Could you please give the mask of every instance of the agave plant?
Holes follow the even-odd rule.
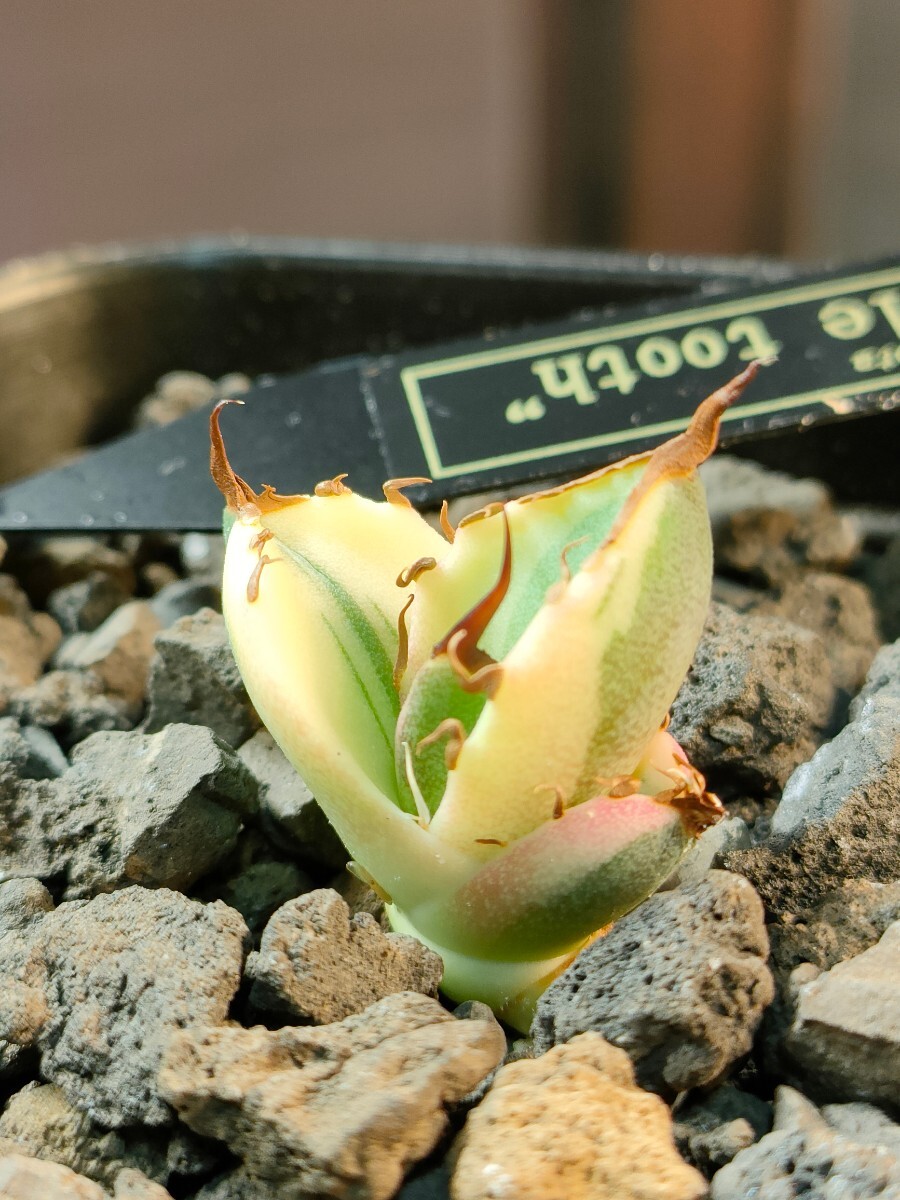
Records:
[[[714,450],[720,417],[756,372],[756,363],[701,404],[686,431],[657,448],[564,484],[475,512],[453,529],[443,506],[439,532],[414,510],[402,490],[419,479],[388,480],[379,503],[354,494],[339,475],[305,495],[281,496],[267,485],[258,494],[231,469],[219,429],[219,406],[211,416],[212,474],[227,502],[223,608],[234,652],[251,699],[279,745],[312,790],[352,857],[352,868],[384,897],[393,929],[413,934],[443,956],[446,995],[485,1001],[510,1022],[524,1028],[536,997],[592,937],[656,889],[700,832],[719,818],[723,809],[666,728],[668,710],[692,659],[709,603],[712,537],[697,466]]]

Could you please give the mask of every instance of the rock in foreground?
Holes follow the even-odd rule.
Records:
[[[386,1200],[396,1192],[406,1168],[432,1151],[447,1126],[444,1105],[462,1099],[504,1056],[507,1042],[495,1021],[453,1018],[434,999],[411,993],[400,993],[374,1004],[363,1013],[329,1026],[273,1030],[232,1026],[187,1031],[171,1040],[159,1078],[164,1095],[194,1131],[226,1142],[244,1161],[244,1176],[254,1195],[277,1195],[280,1200],[309,1200],[310,1196]]]
[[[717,1082],[736,1059],[747,1053],[765,1007],[771,1002],[775,989],[767,963],[768,947],[760,899],[744,879],[727,872],[713,870],[705,880],[653,896],[585,949],[539,1000],[532,1030],[538,1051],[592,1029],[629,1053],[641,1086],[668,1095]]]
[[[697,1200],[707,1192],[704,1178],[680,1158],[674,1146],[670,1114],[663,1101],[636,1086],[629,1057],[595,1033],[586,1033],[538,1058],[511,1063],[500,1069],[487,1096],[470,1115],[454,1149],[458,1157],[451,1185],[451,1200],[495,1200],[501,1196],[524,1200]]]

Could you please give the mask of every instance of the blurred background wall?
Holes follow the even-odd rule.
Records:
[[[900,96],[896,67],[900,10],[894,0],[431,0],[0,0],[0,260],[70,245],[232,231],[391,240],[617,246],[647,250],[849,258],[898,249],[896,197],[900,191]]]

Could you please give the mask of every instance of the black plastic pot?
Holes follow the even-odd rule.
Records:
[[[795,271],[789,265],[764,261],[646,256],[599,252],[422,246],[387,246],[342,242],[225,238],[135,247],[90,248],[8,264],[0,273],[0,483],[43,469],[73,448],[102,440],[126,427],[134,405],[168,370],[191,369],[216,377],[228,372],[279,373],[354,352],[380,353],[505,326],[564,316],[584,307],[598,308],[789,278]]]

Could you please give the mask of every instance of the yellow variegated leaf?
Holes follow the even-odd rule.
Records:
[[[442,847],[396,806],[393,737],[397,694],[391,702],[391,661],[359,606],[320,569],[280,537],[271,536],[259,548],[260,518],[237,519],[228,539],[223,585],[223,609],[239,668],[252,701],[279,745],[312,790],[353,857],[359,860],[387,892],[407,902],[432,888],[435,870],[465,870],[466,863],[448,847]],[[284,519],[277,521],[281,530],[291,526]],[[259,570],[262,553],[267,560]]]
[[[508,590],[480,645],[495,659],[503,659],[543,603],[546,593],[566,571],[574,571],[605,540],[626,499],[638,483],[650,456],[643,455],[615,464],[566,485],[513,500],[505,505],[515,566]],[[436,644],[484,594],[485,582],[495,576],[503,556],[504,532],[499,505],[474,513],[460,524],[453,544],[440,558],[436,566],[416,581],[416,597],[407,619],[409,634],[409,663],[400,691],[405,696],[419,667],[426,662]]]
[[[708,605],[711,574],[711,544],[701,484],[695,476],[659,480],[642,499],[618,535],[594,555],[553,601],[542,608],[502,664],[500,681],[463,748],[432,826],[436,835],[471,853],[478,839],[515,840],[550,818],[557,794],[569,807],[596,792],[596,778],[631,773],[666,714],[691,661]]]

